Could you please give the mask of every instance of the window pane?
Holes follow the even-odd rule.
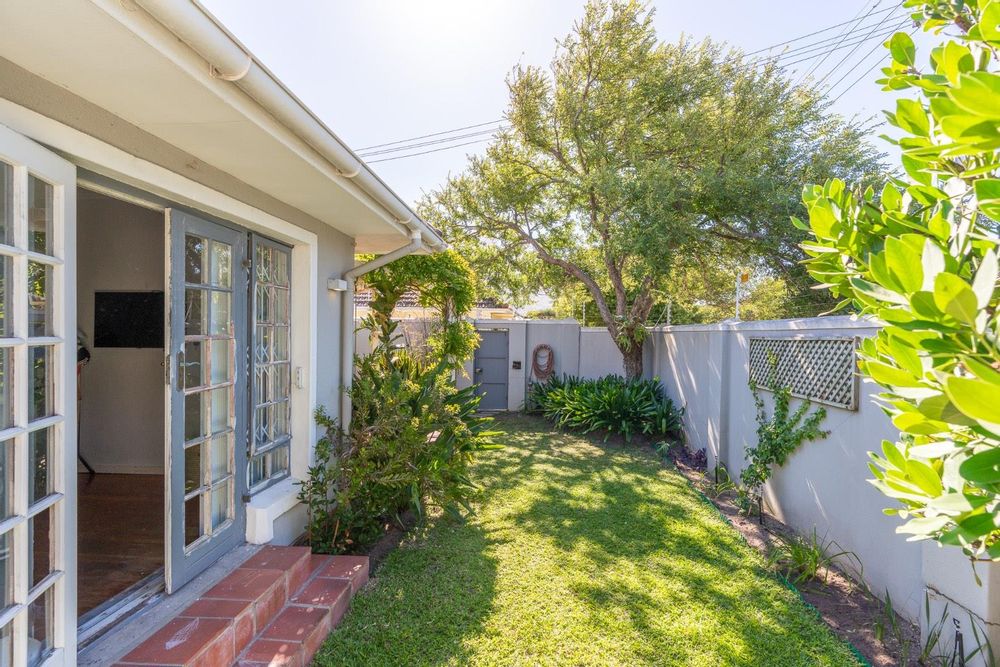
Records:
[[[13,284],[12,279],[12,273],[13,261],[10,257],[0,255],[0,337],[8,337],[12,335],[12,331],[13,319],[11,311],[12,302],[11,301],[10,288]]]
[[[271,457],[271,476],[278,476],[286,474],[289,469],[289,446],[283,446],[268,452]]]
[[[185,335],[203,335],[207,333],[207,328],[205,318],[207,311],[207,290],[189,288],[185,290]]]
[[[29,504],[33,504],[52,492],[51,457],[51,429],[47,428],[30,433],[28,437],[29,453],[29,467],[32,477],[32,483],[29,489]]]
[[[207,434],[205,426],[205,417],[208,411],[203,409],[204,393],[189,394],[185,398],[185,441],[191,441],[200,438]]]
[[[14,449],[12,440],[0,442],[0,521],[7,519],[14,514],[13,507],[14,489],[13,485],[14,471]]]
[[[215,434],[223,432],[232,425],[231,412],[231,397],[232,387],[224,387],[206,392],[205,397],[211,400],[211,433]]]
[[[13,203],[13,167],[6,163],[0,161],[0,243],[12,245]]]
[[[230,496],[232,486],[230,480],[213,488],[211,492],[212,502],[212,524],[213,530],[229,519]]]
[[[288,271],[290,254],[285,251],[275,251],[274,257],[273,281],[276,285],[283,286],[288,286],[289,282],[289,273]]]
[[[211,341],[211,385],[217,385],[233,380],[231,362],[232,355],[231,350],[232,344],[230,340],[220,340],[216,339]]]
[[[52,506],[35,515],[28,520],[29,538],[31,546],[31,560],[29,589],[33,588],[42,580],[53,571],[53,556],[51,536],[52,528]]]
[[[202,451],[206,444],[202,443],[188,447],[184,450],[185,478],[184,492],[186,494],[200,487],[204,480],[204,475],[202,465]]]
[[[289,290],[281,288],[274,288],[273,294],[274,296],[274,319],[276,324],[288,324],[289,320]]]
[[[51,298],[53,274],[52,266],[36,262],[28,262],[28,286],[29,322],[28,335],[35,337],[53,335],[52,324],[52,307]]]
[[[202,525],[202,517],[201,504],[205,496],[203,495],[198,495],[185,501],[184,508],[185,544],[186,546],[196,541],[203,534]]]
[[[37,665],[42,663],[52,650],[53,624],[53,588],[51,587],[28,606],[28,623],[29,627],[28,652],[28,665]]]
[[[29,229],[28,248],[32,251],[48,255],[52,255],[53,200],[54,190],[51,185],[29,174],[28,185],[28,213]]]
[[[5,429],[11,427],[13,422],[12,371],[13,371],[12,356],[12,350],[9,348],[0,348],[0,429]]]
[[[29,422],[54,414],[52,396],[52,346],[33,346],[28,348],[29,376]]]
[[[207,273],[205,269],[207,240],[203,238],[191,235],[187,235],[185,239],[185,279],[187,283],[202,284],[206,283]]]
[[[279,326],[274,328],[273,333],[273,361],[289,361],[289,330],[287,326],[283,327]]]
[[[229,287],[231,284],[231,266],[232,248],[229,244],[221,243],[217,241],[211,241],[211,253],[210,257],[211,269],[211,281],[213,285],[224,287]]]
[[[258,455],[253,457],[252,457],[249,463],[249,485],[251,488],[257,485],[266,479],[265,456],[267,455]]]
[[[0,608],[6,608],[13,603],[14,569],[13,558],[13,535],[9,532],[0,536]]]
[[[214,482],[220,480],[231,472],[230,441],[231,435],[212,439],[209,444],[210,448],[211,464],[211,478]]]
[[[227,292],[211,291],[211,308],[209,322],[209,334],[214,335],[232,335],[232,325],[230,313],[231,294]]]
[[[205,371],[206,373],[206,366],[204,356],[206,343],[203,341],[187,341],[184,346],[184,360],[183,365],[184,387],[188,389],[200,387],[206,385]]]

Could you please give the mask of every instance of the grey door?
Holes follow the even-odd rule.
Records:
[[[245,532],[245,515],[242,499],[245,483],[247,440],[246,412],[247,304],[246,233],[178,210],[167,210],[169,285],[168,390],[166,564],[166,586],[169,593],[178,589],[231,548],[243,542]]]
[[[474,376],[473,380],[476,384],[476,394],[482,397],[479,408],[483,410],[506,410],[508,406],[508,330],[483,330],[478,332],[481,339],[479,346],[474,355]]]

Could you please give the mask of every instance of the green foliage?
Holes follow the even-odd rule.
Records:
[[[773,414],[768,416],[765,403],[757,386],[751,383],[756,410],[758,444],[745,450],[749,465],[741,472],[741,480],[749,498],[760,499],[763,485],[769,480],[774,466],[782,467],[789,456],[805,442],[825,437],[829,433],[819,428],[826,416],[826,409],[820,408],[811,413],[812,403],[805,401],[792,413],[790,407],[791,389],[772,382],[768,388],[773,396]],[[750,508],[740,506],[745,512]]]
[[[880,172],[880,155],[866,143],[864,129],[830,115],[821,92],[792,83],[776,62],[763,65],[711,40],[664,43],[657,38],[650,6],[635,0],[589,0],[570,34],[560,41],[550,67],[517,66],[508,79],[508,124],[482,156],[471,158],[468,168],[426,199],[420,209],[473,264],[495,290],[512,289],[499,297],[512,302],[542,288],[555,295],[572,286],[583,286],[593,303],[592,315],[608,328],[624,356],[627,377],[641,376],[641,343],[660,294],[670,293],[671,268],[677,260],[689,256],[718,258],[720,248],[730,257],[766,257],[783,273],[801,273],[798,243],[805,237],[787,219],[802,208],[797,198],[803,182],[837,176],[867,178]]]
[[[833,540],[829,541],[818,537],[815,528],[810,536],[793,535],[789,537],[776,536],[776,543],[771,548],[768,557],[769,564],[777,569],[794,584],[800,584],[822,578],[824,584],[828,579],[829,570],[843,558],[850,558],[857,567],[861,567],[860,559],[852,552],[841,548]]]
[[[554,431],[540,419],[510,415],[495,422],[504,430],[504,449],[477,458],[472,476],[483,488],[474,517],[462,524],[434,521],[424,533],[389,554],[370,585],[352,600],[350,611],[313,660],[318,667],[545,666],[802,667],[858,665],[850,651],[795,593],[768,574],[763,558],[692,489],[684,477],[664,466],[659,455],[645,449],[598,448],[586,438]]]
[[[734,482],[725,466],[721,464],[717,464],[713,470],[705,473],[704,478],[705,482],[702,488],[703,493],[708,497],[712,499],[716,499],[727,493],[738,489],[738,485]]]
[[[476,415],[479,399],[471,387],[458,391],[451,381],[448,361],[430,363],[395,345],[395,323],[388,319],[379,337],[379,345],[370,355],[356,360],[356,375],[350,390],[354,414],[346,432],[320,408],[315,417],[325,433],[316,446],[316,459],[300,489],[299,497],[307,505],[309,539],[314,552],[339,553],[370,542],[381,534],[384,524],[410,508],[422,519],[430,508],[439,508],[458,518],[471,510],[469,499],[475,488],[468,476],[468,468],[475,453],[495,447],[492,440],[494,433],[488,430],[490,420]]]
[[[435,309],[439,315],[439,325],[428,338],[428,346],[432,358],[447,361],[450,369],[457,370],[471,357],[478,343],[478,337],[472,324],[463,319],[475,305],[477,290],[477,279],[468,262],[454,249],[428,255],[409,255],[396,260],[363,276],[364,285],[373,291],[370,313],[362,326],[371,332],[376,341],[388,335],[387,330],[394,309],[400,298],[411,289],[417,290],[421,305]]]
[[[628,442],[637,433],[655,437],[677,435],[681,425],[681,413],[663,393],[659,380],[629,380],[613,374],[599,379],[583,379],[569,376],[562,378],[554,377],[544,383],[534,383],[530,386],[527,404],[561,427],[579,429],[586,433],[605,430],[605,440],[612,434],[622,435]]]
[[[897,142],[905,175],[887,184],[880,193],[834,180],[804,189],[809,223],[795,222],[812,233],[814,241],[804,244],[810,273],[838,298],[886,323],[862,348],[861,372],[885,388],[880,401],[902,435],[898,442],[884,441],[881,452],[871,454],[875,486],[900,505],[888,511],[906,521],[897,531],[961,548],[970,555],[1000,559],[1000,298],[997,253],[1000,212],[1000,79],[997,68],[999,2],[992,0],[965,2],[906,1],[925,30],[942,35],[941,43],[931,51],[928,66],[919,70],[914,45],[908,34],[897,34],[887,43],[893,59],[881,81],[888,90],[912,90],[916,99],[899,99],[887,119],[903,133]]]

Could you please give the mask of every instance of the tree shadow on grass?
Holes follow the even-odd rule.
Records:
[[[658,460],[643,452],[610,446],[602,448],[570,435],[562,439],[564,447],[534,448],[533,471],[542,476],[520,482],[533,485],[533,501],[507,520],[553,543],[579,566],[599,576],[576,578],[570,590],[590,611],[589,622],[597,635],[603,628],[634,648],[636,658],[652,664],[686,664],[712,655],[721,664],[791,665],[854,662],[850,655],[793,592],[788,590],[766,571],[758,555],[740,541],[739,535],[696,496],[682,477],[663,469]]]

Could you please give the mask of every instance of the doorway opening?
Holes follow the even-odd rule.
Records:
[[[78,435],[78,616],[81,628],[104,613],[121,595],[162,585],[165,555],[164,536],[164,440],[165,232],[163,212],[80,187],[77,191]]]

